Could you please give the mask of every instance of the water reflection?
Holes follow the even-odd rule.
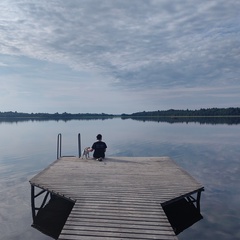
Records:
[[[0,124],[3,123],[7,123],[14,124],[22,122],[46,122],[50,121],[63,122],[67,122],[75,120],[80,121],[91,121],[96,120],[94,121],[101,120],[107,120],[115,118],[113,117],[88,117],[76,119],[77,118],[61,118],[57,119],[53,118],[29,118],[19,118],[15,117],[17,118],[0,118]]]
[[[229,116],[225,117],[132,117],[122,116],[121,118],[122,120],[131,119],[137,121],[149,122],[153,122],[164,123],[164,122],[173,124],[174,123],[193,123],[208,124],[217,125],[215,124],[220,124],[235,125],[240,124],[240,117]],[[27,121],[34,122],[43,122],[41,121],[47,122],[45,121],[67,122],[72,121],[77,119],[73,118],[53,119],[49,118],[0,118],[0,124],[5,122],[8,123],[29,122]],[[114,117],[90,117],[86,118],[82,118],[76,120],[78,121],[82,121],[105,120],[113,119]]]
[[[165,122],[173,124],[174,123],[191,123],[210,124],[214,125],[218,124],[222,124],[233,125],[240,124],[240,117],[122,117],[123,121],[125,119],[130,119],[138,121],[148,122],[149,121],[161,123],[161,122]]]
[[[239,215],[240,209],[240,190],[239,186],[240,178],[240,124],[201,124],[192,122],[168,124],[170,122],[138,121],[130,119],[123,120],[119,119],[110,119],[102,121],[92,120],[86,121],[72,120],[67,122],[59,121],[38,121],[18,122],[18,124],[0,123],[0,201],[0,224],[1,240],[23,240],[27,239],[40,240],[51,239],[30,226],[32,222],[31,213],[30,190],[28,180],[51,163],[56,159],[56,137],[58,133],[63,133],[63,155],[77,155],[77,132],[82,134],[82,146],[90,146],[94,140],[97,133],[102,133],[108,147],[107,156],[168,156],[172,158],[195,178],[204,185],[205,191],[201,200],[201,211],[204,218],[177,236],[181,240],[193,239],[198,240],[206,239],[211,240],[230,240],[240,239]]]

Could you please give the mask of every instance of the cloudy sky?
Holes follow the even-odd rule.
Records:
[[[38,112],[103,113],[130,113],[140,111],[175,109],[195,109],[213,107],[240,107],[240,0],[76,0],[0,0],[0,111]]]

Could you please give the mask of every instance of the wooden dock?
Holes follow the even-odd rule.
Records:
[[[35,213],[35,204],[34,199],[42,193],[35,194],[34,189],[36,187],[46,192],[74,201],[74,206],[60,234],[58,239],[63,240],[75,240],[79,239],[84,240],[142,239],[177,239],[175,234],[163,209],[163,206],[184,198],[195,199],[191,197],[197,193],[196,204],[200,212],[200,195],[203,190],[203,186],[194,179],[185,171],[174,163],[169,157],[114,157],[108,158],[101,162],[96,161],[92,159],[83,159],[75,157],[61,157],[48,167],[30,180],[32,188],[32,206]]]

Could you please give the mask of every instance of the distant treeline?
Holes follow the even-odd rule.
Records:
[[[193,121],[198,120],[195,118],[206,117],[233,117],[240,118],[240,108],[236,108],[230,107],[232,108],[211,108],[195,110],[176,110],[172,109],[168,110],[148,111],[138,112],[130,114],[125,114],[117,115],[102,113],[79,113],[73,114],[65,112],[63,113],[59,113],[57,112],[52,114],[50,113],[24,113],[15,111],[15,112],[11,111],[5,112],[0,112],[0,121],[13,121],[11,122],[20,121],[26,121],[31,120],[35,121],[50,120],[56,120],[56,121],[60,120],[67,121],[75,119],[85,119],[83,120],[90,119],[110,119],[116,117],[120,117],[124,119],[130,118],[135,120],[139,119],[140,120],[147,120],[151,119],[151,121],[165,121],[167,120],[162,118],[170,118],[166,121],[170,121],[176,120],[174,121],[185,121],[187,120],[182,118],[193,118],[188,121]]]
[[[145,112],[147,111],[133,113],[131,114],[122,114],[121,117],[209,117],[213,117],[218,116],[216,117],[227,116],[239,116],[240,118],[240,108],[235,108],[231,107],[233,108],[209,108],[205,109],[203,108],[199,110],[173,110],[175,109],[165,110],[151,111]]]
[[[32,114],[27,113],[15,112],[10,111],[8,112],[0,112],[0,120],[12,119],[13,120],[27,119],[32,120],[63,120],[82,119],[99,119],[112,118],[115,116],[111,114],[110,114],[100,113],[102,114],[92,113],[80,113],[74,114],[63,112],[65,113],[58,113],[58,112],[53,114],[47,113],[30,113]]]

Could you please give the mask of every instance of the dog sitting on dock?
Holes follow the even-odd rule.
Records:
[[[90,152],[92,151],[91,147],[88,147],[84,148],[84,149],[82,153],[82,160],[85,156],[86,159],[90,158],[89,153]]]

